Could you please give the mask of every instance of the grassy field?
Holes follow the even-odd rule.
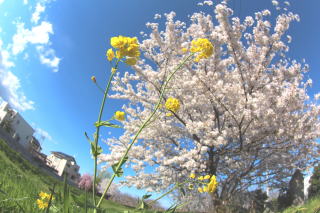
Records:
[[[281,213],[320,213],[320,196],[319,196],[317,197],[316,197],[307,201],[304,205],[300,206],[287,208],[286,210]]]
[[[55,203],[62,203],[63,183],[44,173],[39,169],[35,167],[27,161],[19,154],[12,150],[5,142],[0,139],[0,213],[23,212],[29,213],[44,212],[39,210],[36,204],[39,192],[41,191],[49,193],[54,183],[56,183],[55,196]],[[71,212],[84,212],[83,208],[84,204],[85,196],[84,192],[74,187],[70,187],[72,208]],[[130,208],[121,205],[108,200],[104,200],[101,206],[106,212],[119,213],[123,213],[124,210],[130,210]],[[57,211],[61,213],[61,210]],[[88,197],[90,197],[91,193]]]

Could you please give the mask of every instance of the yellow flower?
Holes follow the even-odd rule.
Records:
[[[195,187],[194,186],[193,184],[189,184],[188,188],[191,190]]]
[[[129,57],[131,58],[127,58],[125,62],[127,64],[131,66],[135,65],[137,62],[137,58],[133,58]]]
[[[209,58],[213,53],[213,46],[211,42],[207,39],[203,38],[198,38],[197,40],[193,40],[191,43],[191,47],[190,50],[192,53],[199,53],[197,56],[194,61],[197,62],[201,61],[199,60],[205,58]]]
[[[116,52],[116,57],[120,59],[121,58],[126,57],[124,56],[136,58],[137,61],[140,55],[140,54],[138,41],[136,37],[131,38],[129,37],[117,36],[119,37],[112,37],[111,40],[111,44],[113,47],[118,49]]]
[[[125,119],[125,113],[121,111],[116,111],[115,115],[115,119],[120,121],[124,121]]]
[[[108,61],[112,61],[115,56],[115,55],[112,49],[111,48],[109,49],[108,50],[106,54]]]
[[[183,48],[180,50],[184,53],[185,53],[189,50],[187,48]]]
[[[46,193],[41,191],[39,194],[39,197],[42,199],[49,199],[50,197],[50,195]]]
[[[127,37],[121,36],[117,36],[119,37],[112,37],[110,41],[112,47],[117,48],[119,49],[124,48],[127,43],[127,39],[128,41]]]
[[[205,179],[203,180],[210,179],[210,175],[206,175],[206,177],[205,175],[203,179]]]
[[[216,179],[216,176],[214,175],[213,174],[208,185],[208,192],[215,192],[215,191],[217,187],[218,183]]]
[[[48,207],[48,202],[44,202],[43,200],[37,199],[36,203],[37,203],[39,209],[44,209]]]
[[[204,186],[203,188],[203,192],[208,192],[208,186]]]
[[[171,97],[169,97],[166,102],[165,104],[165,108],[168,110],[173,111],[171,112],[176,112],[178,111],[180,107],[180,103],[178,99]]]
[[[193,179],[195,178],[195,174],[193,173],[191,173],[189,177]]]
[[[92,76],[91,79],[95,84],[96,82],[96,77],[94,76]]]
[[[202,176],[198,177],[198,180],[202,181],[204,178],[205,177]]]
[[[114,74],[115,73],[117,69],[113,67],[112,66],[111,72]]]
[[[203,190],[200,186],[198,189],[198,192],[203,193]]]

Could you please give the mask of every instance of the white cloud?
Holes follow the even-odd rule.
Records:
[[[5,0],[0,0],[0,4],[2,4],[4,1]]]
[[[49,34],[53,34],[52,24],[48,22],[44,21],[42,21],[40,25],[34,26],[31,30],[27,29],[24,28],[24,23],[17,23],[17,32],[13,37],[12,53],[15,55],[24,51],[28,43],[35,44],[48,44],[49,42]]]
[[[39,3],[37,3],[35,11],[32,15],[31,22],[35,23],[36,24],[37,24],[40,18],[41,12],[42,14],[45,10],[45,7]]]
[[[26,4],[24,5],[28,4],[28,0],[23,0],[23,4]]]
[[[14,108],[18,110],[24,111],[25,110],[34,109],[34,102],[27,99],[23,92],[19,89],[21,88],[20,81],[17,76],[16,76],[11,72],[7,70],[3,63],[1,49],[0,51],[0,95],[2,99],[10,103],[10,105]]]
[[[37,46],[37,49],[39,54],[39,58],[41,63],[46,65],[51,68],[53,68],[53,72],[57,72],[58,70],[59,64],[61,59],[57,57],[56,58],[55,52],[54,50],[50,48],[46,48],[43,46]]]

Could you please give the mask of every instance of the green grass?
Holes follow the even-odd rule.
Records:
[[[319,196],[312,198],[309,200],[303,205],[302,206],[292,207],[286,209],[281,213],[320,213],[320,196]]]
[[[55,201],[57,204],[62,203],[63,187],[63,183],[50,176],[47,175],[27,161],[18,153],[11,149],[4,141],[0,139],[0,213],[23,212],[29,213],[32,212],[44,212],[39,210],[36,204],[39,192],[42,191],[49,193],[54,183],[56,183],[55,196]],[[73,208],[70,212],[84,212],[83,208],[78,208],[84,206],[84,199],[85,195],[84,192],[75,187],[70,186],[71,198],[71,203]],[[105,199],[101,204],[101,208],[111,213],[123,213],[124,210],[130,210],[130,208]],[[87,196],[91,198],[91,193]]]

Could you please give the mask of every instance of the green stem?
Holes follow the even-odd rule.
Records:
[[[145,127],[155,114],[159,107],[166,89],[167,85],[173,76],[178,70],[182,68],[182,66],[195,54],[191,54],[183,60],[169,76],[161,90],[160,97],[157,104],[156,105],[155,109],[153,111],[143,124],[140,127],[138,131],[132,141],[129,145],[117,166],[111,178],[108,183],[108,184],[101,197],[96,207],[98,208],[100,205],[105,195],[109,189],[115,177],[128,154],[128,153],[140,134]]]
[[[115,72],[111,72],[104,94],[100,109],[100,110],[97,123],[98,122],[99,124],[101,121],[102,116],[106,100],[110,87],[112,79],[115,74]],[[95,188],[96,184],[97,166],[97,158],[96,151],[98,150],[93,150],[96,152],[94,154],[93,152],[94,158],[94,169],[93,188],[93,202],[94,206],[96,206],[96,201],[95,196],[96,192]],[[98,125],[96,128],[96,132],[94,140],[95,148],[97,149],[98,145],[99,135],[100,130],[100,126]],[[116,61],[115,69],[117,69],[119,61],[119,58],[117,62]],[[94,212],[96,212],[96,208],[94,210]]]
[[[185,182],[178,184],[177,184],[171,189],[167,192],[162,195],[156,199],[152,201],[149,203],[147,204],[150,205],[156,202],[162,198],[169,194],[177,188],[181,186],[182,185],[183,185],[189,181],[185,181]]]

